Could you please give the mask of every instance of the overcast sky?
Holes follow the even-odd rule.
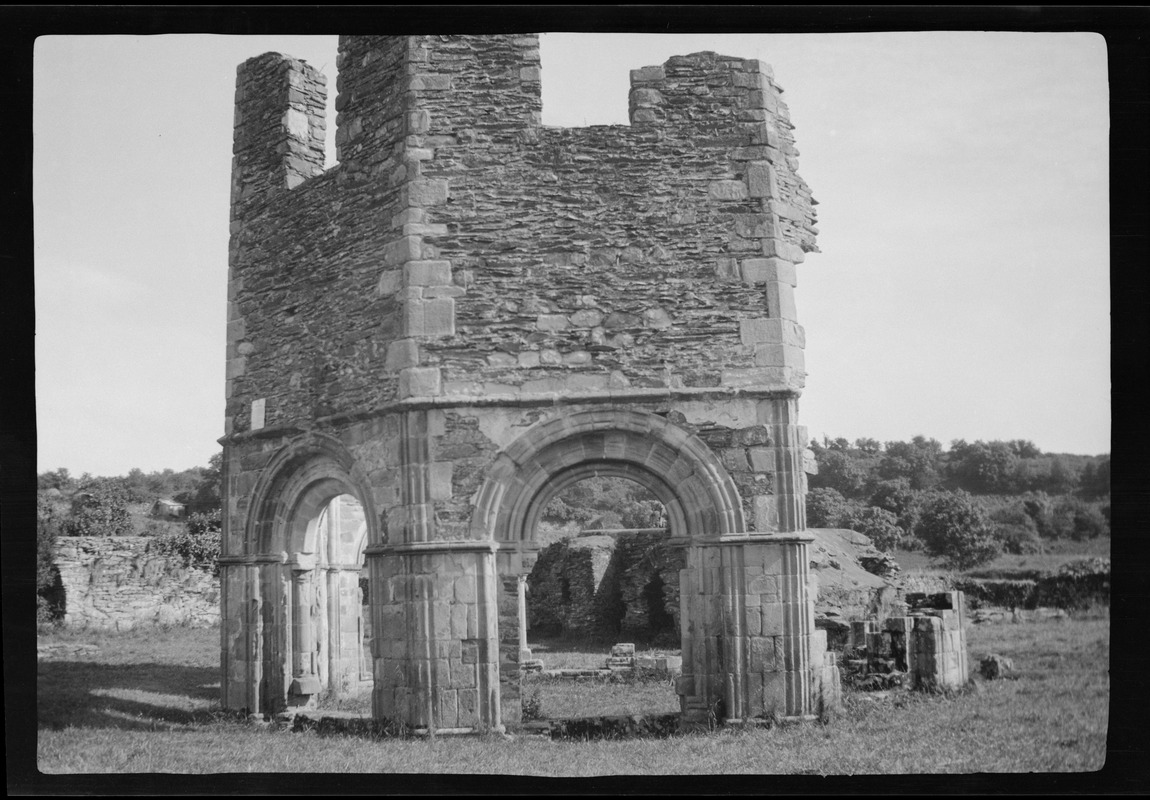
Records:
[[[547,34],[541,39],[545,125],[627,124],[628,70],[705,49],[771,63],[794,122],[801,172],[819,202],[820,249],[801,265],[795,303],[807,334],[807,383],[799,414],[813,436],[905,440],[919,433],[937,439],[1030,439],[1045,451],[1096,454],[1110,451],[1108,105],[1105,40],[1094,33],[925,33],[730,35]],[[228,207],[235,69],[246,58],[274,49],[303,58],[327,73],[333,121],[337,37],[172,35],[38,38],[34,64],[34,183],[38,468],[111,475],[206,464],[223,432]]]

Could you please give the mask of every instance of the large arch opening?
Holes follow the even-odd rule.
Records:
[[[678,584],[685,550],[668,545],[667,509],[654,493],[625,474],[633,474],[624,464],[594,464],[592,477],[558,476],[547,493],[554,495],[543,507],[531,537],[540,547],[538,559],[527,577],[524,615],[526,647],[519,650],[522,720],[634,714],[654,715],[679,712],[679,701],[667,673],[654,667],[681,657]]]
[[[714,453],[701,441],[659,415],[630,410],[596,409],[553,420],[530,430],[499,455],[479,496],[473,524],[499,543],[497,566],[503,593],[499,600],[500,680],[504,720],[513,723],[524,716],[522,708],[533,710],[533,695],[523,703],[521,663],[534,662],[526,642],[526,584],[540,554],[539,526],[552,500],[583,480],[595,478],[625,479],[641,486],[664,510],[667,544],[679,546],[746,532],[742,504],[737,489]],[[653,579],[639,587],[635,598],[638,611],[653,591],[665,592],[668,579],[660,574],[661,587]],[[617,657],[635,662],[633,650]],[[681,649],[686,626],[681,624],[678,644]]]
[[[647,614],[636,601],[658,575],[650,569],[656,559],[652,550],[665,550],[668,536],[666,508],[652,492],[630,478],[600,475],[566,483],[544,507],[531,538],[540,547],[538,559],[527,577],[528,646],[540,659],[544,650],[560,644],[563,640],[614,643],[622,637],[647,644],[654,637],[645,624]]]

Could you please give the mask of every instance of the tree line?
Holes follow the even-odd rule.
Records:
[[[938,441],[918,435],[909,441],[880,443],[873,439],[825,439],[812,443],[819,474],[808,476],[807,522],[810,527],[848,527],[870,536],[880,549],[921,549],[956,568],[967,568],[988,561],[1001,552],[1022,553],[1041,552],[1051,540],[1068,539],[1082,540],[1109,535],[1110,457],[1043,453],[1030,440],[953,442],[946,451]]]

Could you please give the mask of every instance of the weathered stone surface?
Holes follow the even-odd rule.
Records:
[[[144,537],[60,537],[54,559],[65,591],[64,623],[69,626],[123,630],[152,625],[212,626],[220,620],[220,582],[212,571],[186,566],[181,558],[162,555],[150,551],[151,538]]]
[[[802,531],[804,437],[795,417],[802,381],[803,330],[795,324],[793,267],[815,248],[814,203],[796,168],[791,125],[773,78],[754,61],[701,52],[635,71],[630,100],[633,125],[564,129],[542,127],[538,37],[519,35],[341,37],[336,167],[322,171],[323,85],[315,69],[275,53],[249,61],[239,72],[230,248],[222,587],[223,705],[269,713],[325,680],[307,665],[327,663],[318,647],[338,648],[333,664],[374,678],[373,715],[419,728],[499,728],[500,702],[520,696],[515,581],[543,561],[532,539],[533,504],[549,486],[610,466],[650,487],[668,504],[675,535],[691,545],[619,574],[616,620],[621,627],[661,624],[684,631],[685,717],[699,722],[725,707],[733,718],[811,714],[820,683],[830,681],[813,628],[813,589]],[[326,502],[346,494],[362,505],[365,545],[323,579],[304,580],[317,555],[316,526]],[[617,541],[614,549],[574,546],[586,563],[566,577],[592,586],[604,584],[606,565],[631,545]],[[769,631],[776,672],[745,676],[737,651]],[[363,558],[368,570],[369,614],[360,616],[355,587],[345,581]],[[748,591],[759,579],[731,566],[746,558],[778,580]],[[264,402],[264,428],[252,429],[250,408]],[[317,607],[330,619],[327,636],[310,622]],[[356,646],[369,627],[371,648]]]

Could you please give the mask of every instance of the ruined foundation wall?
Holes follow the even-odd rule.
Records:
[[[186,625],[208,627],[220,622],[219,579],[208,570],[188,567],[181,558],[149,553],[150,537],[60,537],[54,557],[64,591],[64,625],[122,630],[151,625]]]
[[[685,567],[686,555],[684,548],[668,545],[669,531],[661,529],[618,531],[597,535],[589,532],[554,544],[542,551],[529,577],[527,607],[530,633],[535,636],[537,630],[580,636],[637,638],[646,640],[656,633],[672,634],[677,642],[680,625],[679,572]],[[663,623],[664,630],[657,630],[652,626],[657,622]],[[658,597],[651,596],[652,585],[658,592]]]

